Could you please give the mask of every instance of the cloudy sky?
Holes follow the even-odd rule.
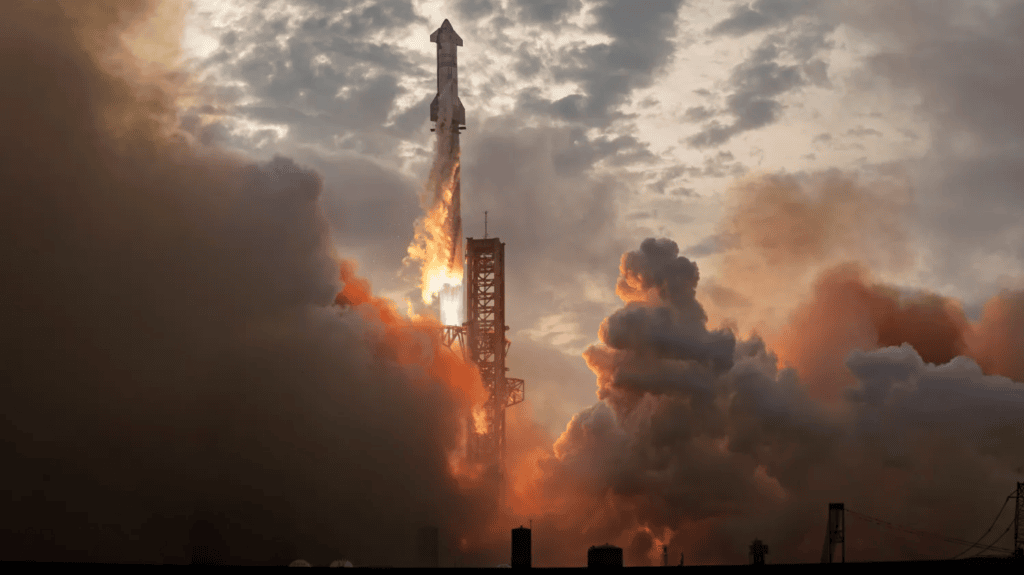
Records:
[[[420,208],[417,195],[426,177],[433,148],[427,110],[435,91],[435,49],[428,36],[447,17],[466,43],[460,50],[460,94],[467,110],[467,132],[462,136],[464,235],[482,237],[483,211],[489,211],[490,233],[507,243],[511,366],[526,379],[533,406],[555,427],[593,399],[593,383],[578,354],[595,337],[597,325],[616,303],[612,292],[619,255],[649,235],[674,239],[713,283],[729,245],[721,225],[741,177],[788,173],[799,179],[838,169],[887,207],[865,211],[847,224],[871,228],[898,210],[900,245],[873,244],[853,256],[873,261],[879,278],[899,285],[930,289],[963,300],[970,316],[999,288],[1011,286],[1021,272],[1018,184],[1021,180],[1020,99],[1024,76],[1019,58],[1022,8],[1019,2],[831,2],[827,0],[690,1],[468,0],[450,2],[403,0],[371,2],[195,0],[182,35],[186,55],[217,105],[185,110],[184,124],[206,141],[217,141],[262,158],[281,152],[319,170],[325,178],[324,202],[340,253],[357,261],[377,292],[401,302],[414,298],[415,274],[400,273]],[[904,251],[897,263],[883,251]]]
[[[944,558],[976,540],[1023,473],[1024,363],[1024,204],[1018,200],[1024,175],[1024,3],[1007,1],[655,0],[460,0],[456,1],[204,0],[21,1],[0,3],[0,94],[0,252],[11,281],[0,283],[2,454],[10,463],[0,503],[0,559],[188,563],[202,547],[238,564],[281,564],[301,556],[319,564],[344,556],[359,564],[418,565],[412,541],[422,524],[440,525],[444,560],[484,565],[507,561],[508,527],[534,520],[534,565],[580,565],[587,547],[608,541],[624,547],[628,566],[656,563],[663,543],[693,564],[743,563],[752,538],[766,539],[774,562],[815,562],[821,552],[827,502],[844,501],[851,510],[948,536],[944,542],[862,526],[848,534],[848,548],[859,560]],[[482,397],[474,371],[443,349],[421,303],[418,270],[406,263],[435,149],[428,118],[436,87],[434,32],[446,17],[460,35],[460,97],[467,111],[461,161],[464,236],[482,237],[484,211],[505,248],[510,375],[526,379],[526,401],[509,411],[509,509],[498,506],[487,481],[460,464],[464,416]]]

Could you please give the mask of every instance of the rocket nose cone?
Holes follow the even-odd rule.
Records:
[[[449,20],[445,19],[440,27],[433,33],[432,33],[430,38],[432,42],[437,42],[443,38],[441,37],[447,37],[453,40],[457,46],[462,46],[463,44],[461,37],[455,32]]]

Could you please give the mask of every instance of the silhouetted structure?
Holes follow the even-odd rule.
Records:
[[[668,567],[668,549],[667,545],[663,545],[662,552],[662,566],[664,567]]]
[[[845,564],[845,512],[843,503],[830,503],[826,537],[821,560],[822,563],[834,563],[836,558],[836,544],[840,545],[840,562]]]
[[[598,546],[592,546],[588,551],[588,567],[623,567],[623,549],[609,544]]]
[[[465,327],[467,359],[478,367],[482,382],[490,395],[484,407],[486,414],[486,428],[484,433],[470,433],[469,451],[473,460],[497,469],[499,476],[503,477],[506,444],[505,433],[505,409],[524,400],[524,383],[522,379],[507,378],[505,360],[510,344],[504,335],[508,328],[505,323],[504,244],[497,238],[472,239],[467,238],[467,321]]]
[[[531,529],[522,526],[512,530],[511,568],[515,568],[519,567],[526,568],[530,568],[532,564],[532,552]]]
[[[439,567],[439,528],[431,526],[421,527],[419,532],[418,543],[418,553],[420,560],[421,566],[434,568]]]
[[[769,551],[768,547],[763,544],[764,543],[756,538],[750,547],[750,564],[755,565],[765,565],[765,556]]]
[[[1021,528],[1021,523],[1024,522],[1024,483],[1018,481],[1017,485],[1015,506],[1014,527],[1014,557],[1021,561],[1024,561],[1024,532]]]

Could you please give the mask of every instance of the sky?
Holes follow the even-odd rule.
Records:
[[[535,565],[577,563],[588,546],[614,541],[626,550],[627,564],[654,564],[662,543],[702,563],[743,563],[751,539],[765,539],[776,562],[817,562],[830,501],[893,522],[974,542],[1016,481],[1023,481],[1024,267],[1021,184],[1024,179],[1024,3],[1007,1],[653,0],[101,1],[91,4],[23,0],[0,7],[0,74],[17,88],[0,95],[3,136],[3,261],[14,277],[0,298],[6,317],[5,451],[21,467],[8,478],[4,557],[187,563],[198,539],[243,564],[350,558],[357,564],[416,561],[411,550],[390,554],[378,542],[410,535],[423,522],[442,525],[447,559],[503,562],[509,528],[534,519]],[[505,244],[509,375],[526,380],[526,402],[510,409],[511,508],[495,509],[480,478],[453,470],[461,414],[480,399],[472,370],[445,355],[435,338],[409,253],[434,152],[428,107],[436,92],[435,46],[428,37],[447,18],[461,37],[459,76],[467,128],[461,135],[462,218],[466,237],[498,236]],[[848,553],[867,559],[939,559],[961,548],[865,528],[848,542]]]
[[[510,338],[523,353],[509,355],[513,370],[527,370],[534,405],[553,426],[592,401],[592,387],[563,379],[588,379],[579,356],[615,300],[608,289],[617,274],[616,257],[646,237],[671,237],[713,282],[727,248],[719,228],[739,178],[784,173],[800,178],[837,170],[854,177],[864,189],[906,216],[899,221],[904,261],[893,262],[887,245],[864,247],[881,279],[957,297],[975,317],[986,299],[1001,288],[1013,287],[1020,275],[1018,208],[1020,141],[1014,130],[1023,73],[1014,60],[1016,2],[860,4],[855,8],[824,1],[602,3],[573,1],[503,2],[243,2],[195,1],[182,34],[184,51],[220,104],[216,110],[183,110],[190,129],[259,158],[282,152],[324,171],[325,207],[340,252],[356,260],[377,291],[401,303],[412,298],[409,277],[401,273],[433,147],[426,107],[435,94],[435,48],[428,36],[447,17],[466,43],[460,50],[460,94],[469,114],[463,140],[463,215],[466,237],[483,236],[483,211],[489,211],[489,232],[508,244]],[[527,358],[541,348],[569,372],[530,370]],[[856,225],[877,225],[866,213]]]

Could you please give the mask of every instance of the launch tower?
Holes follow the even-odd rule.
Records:
[[[442,341],[451,349],[457,342],[465,358],[477,366],[488,397],[485,406],[485,428],[479,434],[473,419],[469,418],[468,456],[472,462],[485,465],[501,479],[504,475],[504,461],[506,448],[505,409],[524,400],[524,383],[522,379],[508,378],[505,360],[510,344],[504,335],[508,328],[505,323],[504,244],[497,238],[487,238],[485,219],[484,239],[466,239],[465,266],[466,321],[461,326],[447,325],[441,329]],[[437,94],[430,106],[430,119],[438,136],[438,156],[457,160],[460,153],[459,133],[465,129],[465,109],[458,96],[457,49],[464,43],[447,18],[429,39],[437,45]],[[454,161],[452,175],[451,229],[456,248],[452,252],[453,265],[460,263],[462,243],[460,171],[458,162]]]
[[[505,429],[505,409],[524,401],[524,380],[506,376],[505,358],[511,343],[504,337],[508,328],[505,324],[504,245],[498,238],[472,239],[467,238],[467,321],[465,325],[466,358],[478,367],[483,384],[489,393],[485,406],[487,427],[483,434],[471,434],[470,455],[476,462],[494,465],[503,476],[506,446]]]

